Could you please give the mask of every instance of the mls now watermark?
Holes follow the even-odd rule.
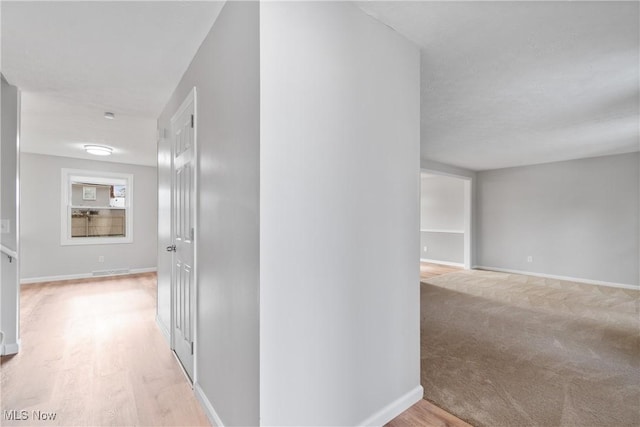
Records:
[[[31,411],[23,410],[3,410],[3,419],[7,421],[52,421],[56,419],[57,413],[55,412],[47,412],[36,410]]]

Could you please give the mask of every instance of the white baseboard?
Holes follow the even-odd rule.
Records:
[[[169,345],[170,347],[171,345],[171,336],[168,328],[157,315],[156,318],[156,322],[159,329],[162,334]]]
[[[91,273],[83,273],[81,274],[63,275],[28,278],[23,278],[19,281],[21,285],[28,284],[32,284],[46,282],[60,281],[82,279],[93,278],[97,278]],[[158,271],[156,267],[152,267],[150,268],[146,268],[130,269],[127,273],[121,275],[128,275],[154,272]],[[118,275],[104,275],[98,277],[109,277],[116,276]]]
[[[224,427],[222,421],[215,410],[210,402],[204,393],[198,382],[194,382],[194,390],[197,398],[200,402],[209,420],[214,427]]]
[[[406,410],[414,404],[422,399],[424,391],[422,386],[419,385],[389,404],[362,422],[357,425],[362,426],[383,426]]]
[[[0,348],[0,355],[4,356],[9,355],[16,354],[19,352],[20,348],[20,340],[17,340],[19,341],[15,343],[3,344]]]
[[[464,268],[464,263],[460,263],[444,261],[430,259],[426,259],[422,258],[420,260],[421,262],[425,262],[439,264],[448,266],[452,266]]]
[[[547,278],[593,285],[604,286],[636,290],[640,290],[640,286],[601,281],[567,276],[553,275],[540,273],[494,267],[484,266],[473,266],[474,269],[516,274],[526,275]]]
[[[79,274],[67,275],[51,276],[47,276],[31,278],[20,278],[20,285],[28,284],[32,284],[44,282],[55,281],[61,281],[68,280],[81,279],[93,277],[90,273],[88,274]]]

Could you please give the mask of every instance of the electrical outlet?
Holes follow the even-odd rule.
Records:
[[[534,262],[533,261],[533,257],[532,256],[528,256],[527,258],[527,262],[530,263]]]
[[[428,250],[427,246],[424,246],[423,249],[424,252],[427,252]]]
[[[7,220],[0,220],[0,233],[2,234],[6,234],[10,233],[10,222],[7,218]]]
[[[104,256],[99,256],[98,258],[98,262],[101,263],[105,262],[104,261]]]

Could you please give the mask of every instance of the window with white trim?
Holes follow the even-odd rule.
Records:
[[[133,239],[133,175],[129,174],[68,169],[62,169],[61,204],[61,245],[68,245],[131,243]]]

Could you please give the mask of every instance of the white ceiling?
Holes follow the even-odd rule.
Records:
[[[361,8],[422,47],[422,157],[474,170],[481,170],[635,151],[640,150],[638,125],[640,88],[639,2],[382,2],[359,2]],[[115,147],[114,155],[100,160],[155,165],[155,120],[221,9],[222,2],[169,1],[149,2],[17,2],[1,1],[2,73],[23,91],[22,151],[98,159],[83,152],[84,143],[101,143]],[[104,120],[104,111],[115,111],[117,120]]]
[[[81,2],[71,1],[19,2],[1,1],[1,16],[2,72],[10,83],[19,87],[23,93],[21,151],[127,163],[156,165],[156,119],[219,13],[223,2],[168,1],[150,2],[142,1],[120,2]],[[104,158],[87,155],[81,147],[87,143],[100,143],[114,147],[114,155]],[[107,120],[103,117],[105,110],[116,113],[116,120]]]
[[[422,157],[475,171],[635,151],[639,151],[640,43],[638,2],[388,2],[370,1],[357,3],[363,10],[416,43],[422,51]]]
[[[156,146],[156,120],[139,115],[130,115],[118,113],[115,120],[107,120],[103,117],[105,109],[98,107],[93,107],[36,92],[23,92],[22,97],[21,140],[21,150],[27,152],[99,160],[155,166],[157,157]],[[115,148],[110,157],[96,157],[85,152],[83,146],[89,143],[105,145]]]

